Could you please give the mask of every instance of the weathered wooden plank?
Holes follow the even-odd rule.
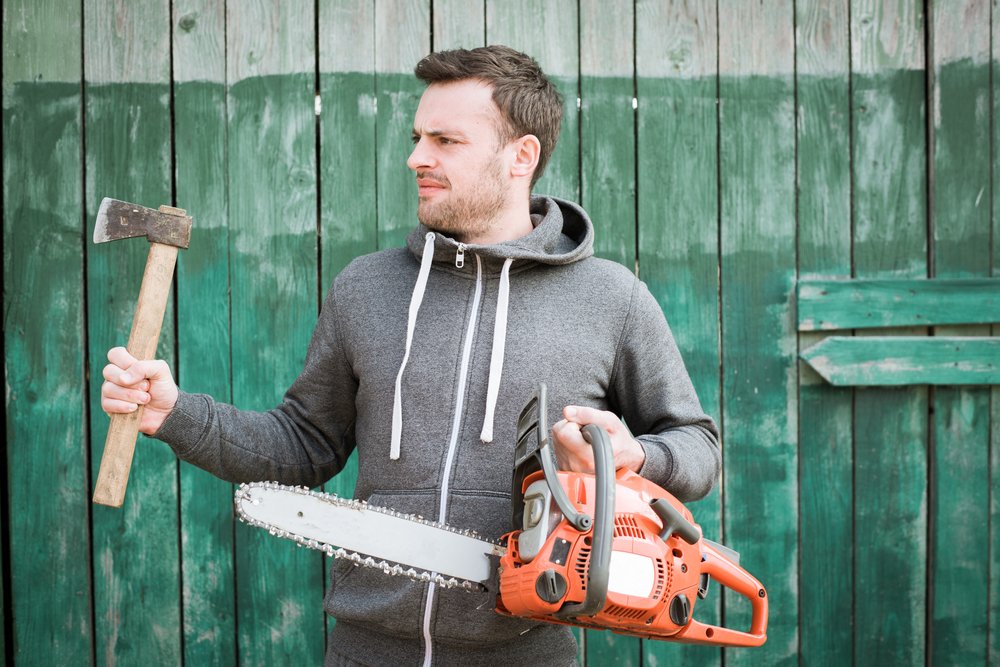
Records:
[[[906,2],[851,0],[852,181],[854,185],[854,247],[855,275],[859,278],[926,278],[926,146],[924,21],[922,5]],[[855,575],[854,662],[870,664],[921,664],[925,660],[927,485],[927,390],[923,387],[892,389],[857,390],[855,404],[855,492],[854,539]],[[921,336],[927,329],[902,332]]]
[[[378,248],[404,246],[406,237],[416,224],[416,209],[417,195],[414,175],[404,164],[412,148],[413,120],[424,86],[412,73],[417,62],[430,51],[430,0],[390,0],[375,3],[375,58],[377,105],[376,129],[377,143],[377,174]]]
[[[154,208],[171,202],[169,5],[148,0],[116,6],[90,0],[84,2],[85,140],[87,241],[100,200],[107,195]],[[123,509],[93,506],[93,537],[95,652],[99,662],[111,664],[180,664],[182,635],[180,613],[177,474],[177,460],[169,449],[140,435]],[[108,423],[99,406],[100,376],[109,347],[126,343],[148,249],[144,240],[136,239],[97,246],[87,245],[87,293],[91,407],[90,411],[91,465],[96,476]],[[173,364],[174,333],[172,304],[165,317],[157,355]]]
[[[314,16],[312,3],[234,3],[227,6],[228,167],[234,404],[246,409],[267,409],[276,404],[303,365],[306,347],[317,316],[318,290],[317,240]],[[324,650],[324,627],[320,602],[323,586],[321,555],[276,540],[265,533],[240,525],[236,531],[238,653],[243,665],[321,664]]]
[[[374,1],[361,4],[344,0],[325,0],[319,4],[321,110],[320,119],[320,182],[322,258],[321,290],[327,290],[336,276],[353,258],[377,250],[376,190],[375,46]]]
[[[637,123],[638,245],[639,274],[665,312],[705,411],[720,419],[718,235],[718,123],[716,102],[717,74],[717,15],[715,2],[665,2],[642,0],[635,6]],[[643,643],[643,664],[651,665],[718,665],[722,658],[720,649],[647,641]],[[705,499],[688,505],[707,537],[722,540],[720,487]],[[701,622],[720,623],[721,587],[715,588],[706,600],[699,601],[694,614]]]
[[[725,540],[742,554],[744,565],[762,580],[773,603],[770,612],[767,645],[752,652],[726,651],[726,664],[788,664],[797,662],[798,636],[797,396],[791,301],[796,271],[795,250],[795,148],[793,3],[732,3],[719,8],[721,272],[723,375],[723,443],[739,443],[725,449]],[[725,596],[726,625],[749,628],[749,605],[733,593]]]
[[[319,284],[322,296],[342,269],[356,257],[377,250],[376,173],[375,12],[374,0],[362,3],[351,0],[321,0],[318,10],[321,112],[319,117],[320,137],[320,180],[321,272]],[[353,497],[357,473],[357,454],[353,453],[341,472],[324,486],[324,491],[344,497]],[[328,625],[332,627],[336,620],[329,618]],[[331,560],[324,558],[327,571]]]
[[[832,336],[803,351],[800,355],[830,383],[839,386],[897,386],[918,384],[941,385],[970,385],[993,384],[1000,382],[1000,338],[984,337],[926,337],[892,336],[843,337]]]
[[[574,0],[510,0],[503,2],[488,2],[487,7],[487,44],[506,44],[535,58],[564,97],[564,114],[559,142],[542,177],[535,185],[534,192],[562,197],[580,202],[579,77],[578,3]]]
[[[636,257],[636,209],[634,75],[633,1],[629,0],[602,1],[598,0],[581,0],[580,5],[580,64],[581,202],[595,224],[595,254],[634,269]],[[613,14],[618,20],[609,23],[606,17]]]
[[[461,48],[469,49],[485,45],[486,33],[485,2],[470,2],[466,0],[435,0],[433,12],[432,47],[434,51]]]
[[[173,31],[175,182],[177,203],[194,217],[191,248],[179,255],[177,269],[178,353],[177,380],[187,391],[207,393],[223,401],[231,401],[230,373],[229,248],[226,158],[225,6],[205,0],[175,0],[172,10]],[[184,633],[184,661],[189,664],[236,664],[234,549],[230,485],[191,465],[180,465],[182,590]]]
[[[987,665],[1000,660],[1000,624],[995,621],[1000,618],[1000,387],[993,387],[991,392],[990,483],[990,543],[989,560],[990,574],[988,582],[989,596],[988,612],[990,619],[987,641]],[[1000,84],[1000,27],[1000,0],[991,0],[991,53],[990,64],[992,79],[990,105],[993,149],[991,169],[992,178],[991,187],[993,241],[992,246],[992,276],[1000,275],[1000,219],[1000,153],[994,148],[1000,145]],[[992,330],[993,336],[1000,336],[1000,325],[993,325]]]
[[[11,1],[3,3],[3,258],[7,492],[9,555],[11,607],[4,606],[0,621],[6,624],[0,649],[18,665],[42,658],[52,664],[90,664],[92,637],[89,528],[84,379],[83,192],[81,107],[81,7],[53,1]],[[65,51],[51,49],[53,43],[63,44]]]
[[[800,613],[800,650],[803,664],[837,666],[851,663],[853,599],[853,561],[851,551],[843,547],[852,540],[852,478],[853,474],[852,391],[829,386],[804,364],[799,364],[799,542],[801,551],[799,579]],[[848,1],[799,0],[796,4],[797,168],[798,184],[799,292],[803,276],[830,278],[851,276],[851,213],[849,55]],[[800,334],[799,350],[820,341],[823,334]],[[801,319],[802,300],[796,305]]]
[[[595,227],[595,254],[621,263],[634,271],[635,265],[635,144],[633,98],[633,67],[632,2],[628,0],[583,0],[579,3],[580,77],[581,110],[580,115],[581,204],[590,215]],[[610,664],[641,665],[641,647],[639,639],[623,637],[610,632],[588,631],[586,635],[587,662],[592,665]],[[608,12],[619,18],[614,22],[607,22]]]
[[[984,201],[990,194],[990,156],[990,16],[988,4],[978,0],[929,5],[932,116],[931,189],[934,275],[939,278],[990,277],[991,211]],[[932,607],[928,629],[933,664],[987,664],[988,592],[989,564],[983,556],[989,549],[989,388],[944,388],[934,391],[933,405],[931,541],[934,556],[930,557]],[[934,335],[989,335],[989,327],[967,327],[960,331],[950,327],[938,327]],[[993,303],[982,306],[993,311],[993,322],[1000,322],[1000,280],[994,280]],[[1000,338],[997,342],[993,363],[1000,366]]]
[[[798,325],[800,331],[810,331],[861,328],[991,323],[1000,320],[1000,279],[984,278],[929,279],[801,280],[797,287]],[[978,246],[984,255],[989,249],[988,228],[979,231]],[[948,220],[958,219],[953,210],[946,208]],[[964,219],[981,221],[985,216],[978,214]],[[985,243],[981,237],[985,230],[987,238]],[[950,195],[942,195],[946,202]],[[967,203],[974,205],[974,198]]]

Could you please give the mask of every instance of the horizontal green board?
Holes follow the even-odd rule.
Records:
[[[798,283],[798,330],[806,331],[903,326],[927,326],[947,324],[980,324],[1000,321],[1000,279],[979,278],[942,280],[933,279],[859,280],[803,280]]]
[[[939,385],[971,385],[1000,384],[1000,338],[980,337],[918,337],[900,336],[846,337],[832,336],[802,352],[801,357],[831,384],[838,386],[893,386],[922,384]]]

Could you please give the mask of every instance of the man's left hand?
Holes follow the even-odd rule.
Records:
[[[558,464],[561,470],[594,473],[594,460],[592,446],[583,439],[582,428],[588,424],[594,424],[603,428],[608,432],[612,445],[616,469],[625,467],[638,472],[645,460],[645,453],[642,447],[633,437],[628,429],[614,413],[581,406],[565,406],[563,413],[564,419],[554,424],[552,430]]]

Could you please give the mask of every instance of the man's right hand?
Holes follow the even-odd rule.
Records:
[[[145,405],[139,428],[142,433],[149,435],[156,433],[174,407],[178,397],[178,388],[165,361],[159,360],[138,361],[123,347],[114,347],[108,353],[109,364],[103,370],[104,381],[101,391],[101,407],[107,414],[134,412],[139,405]]]

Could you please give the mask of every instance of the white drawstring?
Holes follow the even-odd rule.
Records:
[[[482,442],[489,443],[493,442],[493,424],[504,358],[507,323],[509,292],[509,268],[514,260],[507,257],[501,270],[495,319],[487,393],[486,410],[481,437]]]
[[[399,459],[402,426],[401,383],[403,373],[408,361],[418,313],[421,305],[433,259],[434,247],[434,233],[428,232],[425,237],[425,241],[417,280],[410,300],[407,328],[406,342],[404,356],[397,375],[392,416],[392,424],[390,458],[394,460]]]

